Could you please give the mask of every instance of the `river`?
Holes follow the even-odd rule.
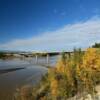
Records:
[[[21,87],[21,86],[29,84],[34,85],[39,82],[42,76],[46,73],[48,69],[44,66],[34,64],[34,60],[36,59],[32,58],[31,57],[31,61],[30,59],[25,60],[24,58],[24,60],[22,59],[23,60],[19,59],[5,60],[0,60],[0,70],[3,70],[15,68],[15,69],[17,68],[21,68],[23,69],[15,70],[11,71],[2,73],[0,75],[0,100],[11,100],[11,98],[14,93],[16,89],[17,88]],[[50,63],[53,67],[55,64],[57,59],[57,55],[56,57],[51,57],[50,59]],[[43,62],[43,63],[45,62],[45,58],[40,58],[39,62]]]

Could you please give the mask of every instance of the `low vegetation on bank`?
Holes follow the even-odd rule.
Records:
[[[13,53],[8,54],[5,52],[0,52],[0,59],[4,60],[7,59],[13,59],[14,57]]]
[[[49,69],[47,74],[43,77],[40,83],[36,86],[32,88],[31,92],[29,92],[29,88],[23,88],[18,91],[16,97],[15,95],[15,100],[66,100],[73,97],[77,95],[81,95],[81,97],[84,93],[86,94],[90,94],[94,96],[97,92],[96,93],[95,86],[99,84],[100,84],[100,49],[93,48],[89,48],[85,51],[87,52],[82,52],[81,49],[76,50],[75,48],[73,53],[70,57],[65,53],[64,52],[56,65],[56,67],[52,68]],[[77,98],[76,100],[78,100]]]
[[[5,53],[1,52],[0,53],[0,59],[2,59],[6,57]]]

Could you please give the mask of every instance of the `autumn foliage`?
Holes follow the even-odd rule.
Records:
[[[67,57],[67,54],[63,54],[61,58],[59,60],[56,66],[56,68],[52,69],[50,69],[48,74],[49,74],[51,78],[47,79],[50,81],[50,89],[52,98],[57,98],[61,99],[61,98],[65,99],[73,96],[77,94],[75,93],[86,91],[88,93],[93,93],[95,90],[95,85],[98,83],[100,83],[100,77],[99,79],[100,71],[100,50],[95,48],[89,48],[85,51],[87,52],[83,52],[79,49],[80,50],[75,50],[70,58]]]
[[[95,91],[95,86],[100,83],[100,49],[92,48],[88,48],[85,52],[80,49],[74,49],[74,51],[70,56],[64,52],[61,56],[58,61],[56,65],[56,67],[52,68],[49,69],[47,74],[43,78],[40,85],[36,88],[35,89],[35,93],[33,90],[33,96],[34,100],[67,100],[67,99],[76,95],[79,93],[81,94],[81,93],[85,92],[93,94]]]

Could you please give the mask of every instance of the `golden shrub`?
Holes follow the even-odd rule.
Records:
[[[92,70],[100,70],[100,54],[98,54],[98,50],[95,48],[88,48],[83,58],[83,63],[82,67],[88,68]]]
[[[90,92],[92,92],[94,87],[94,83],[95,83],[98,76],[98,73],[96,78],[96,76],[95,76],[98,71],[99,73],[100,67],[100,54],[97,49],[93,48],[88,48],[84,54],[81,54],[81,52],[76,51],[75,55],[71,55],[73,56],[69,59],[65,59],[67,58],[62,59],[62,58],[57,62],[56,67],[49,70],[49,76],[51,77],[47,78],[50,80],[50,90],[53,97],[61,96],[62,97],[67,97],[74,95],[72,94],[79,91],[81,92],[85,91]],[[56,78],[57,76],[58,78],[58,79]],[[62,78],[59,78],[60,77]]]
[[[50,85],[51,89],[51,93],[53,96],[57,96],[58,90],[58,81],[56,79],[52,79],[54,80],[51,80],[51,84]]]
[[[65,66],[61,60],[60,59],[57,63],[56,67],[56,71],[60,73],[64,72],[65,70]]]
[[[75,76],[78,76],[78,82],[79,80],[82,84],[85,90],[90,91],[92,92],[93,88],[96,83],[95,84],[96,80],[94,79],[96,79],[95,75],[98,71],[100,74],[99,70],[100,72],[100,55],[98,54],[98,50],[95,48],[88,48],[85,53],[83,57],[83,60],[82,65],[79,66],[78,64],[76,69],[77,75]]]

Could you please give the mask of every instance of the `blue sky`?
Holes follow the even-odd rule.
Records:
[[[0,0],[0,50],[12,50],[33,51],[56,51],[71,50],[75,47],[78,47],[85,48],[91,45],[95,42],[100,42],[100,0]]]

